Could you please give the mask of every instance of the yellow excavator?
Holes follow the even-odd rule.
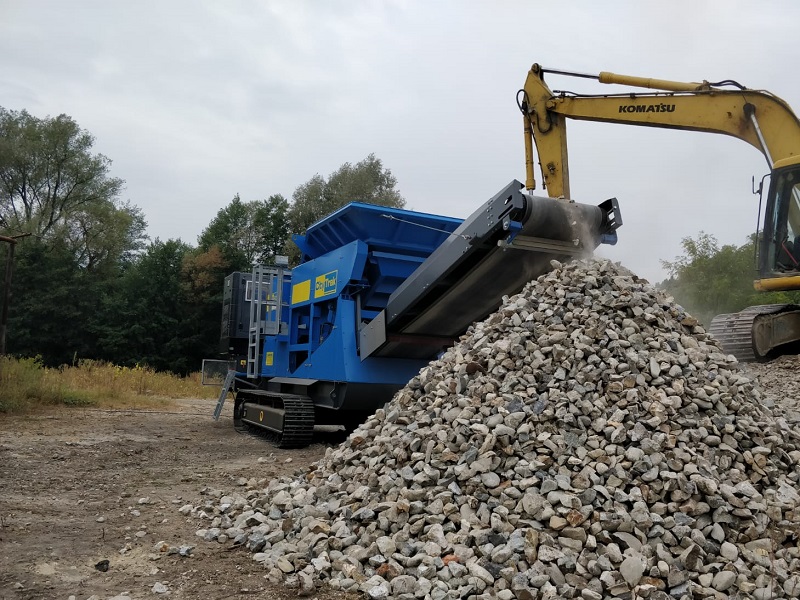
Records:
[[[535,189],[533,146],[537,150],[544,186],[551,198],[570,198],[566,119],[584,120],[724,134],[739,138],[761,151],[769,164],[770,180],[765,206],[763,230],[757,231],[758,275],[753,285],[759,291],[800,290],[800,121],[787,103],[770,92],[749,89],[734,81],[691,83],[621,75],[603,71],[596,75],[545,68],[534,63],[517,98],[524,122],[527,190]],[[727,351],[742,361],[760,360],[780,352],[782,347],[800,341],[800,305],[766,305],[746,308],[738,313],[716,316],[708,328]],[[646,91],[593,95],[551,90],[543,79],[546,73],[597,80],[602,83],[636,87]]]

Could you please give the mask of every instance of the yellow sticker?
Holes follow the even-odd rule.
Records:
[[[261,410],[259,413],[259,422],[263,422],[264,414],[263,410],[262,412]]]
[[[265,365],[268,366],[272,366],[274,361],[274,353],[272,352],[267,352],[265,355]]]
[[[337,292],[337,287],[338,269],[316,277],[315,282],[314,298],[318,298],[333,295]]]
[[[310,300],[311,280],[305,280],[292,286],[292,305]]]

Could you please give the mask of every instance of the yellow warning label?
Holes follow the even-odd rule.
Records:
[[[274,353],[272,352],[267,352],[265,355],[265,365],[268,366],[272,366],[274,361]]]
[[[335,270],[316,277],[315,282],[314,298],[318,298],[336,294],[337,286],[338,270]]]
[[[292,286],[292,305],[310,300],[311,280],[305,280]]]

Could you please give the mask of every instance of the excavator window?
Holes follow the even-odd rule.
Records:
[[[776,226],[774,240],[776,245],[775,252],[775,268],[779,271],[800,271],[800,166],[793,169],[785,171],[779,175],[776,187],[777,192],[774,205],[775,211],[774,221]]]

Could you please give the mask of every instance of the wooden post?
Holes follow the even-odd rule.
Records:
[[[0,242],[5,242],[9,244],[5,269],[4,288],[2,312],[0,315],[0,356],[6,354],[6,338],[8,315],[11,299],[11,284],[13,264],[15,248],[18,238],[25,237],[30,234],[20,235],[21,236],[10,237],[0,236]]]

